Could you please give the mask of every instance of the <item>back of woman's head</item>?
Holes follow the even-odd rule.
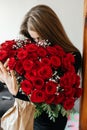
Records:
[[[24,20],[21,25],[20,32],[22,34],[28,38],[30,38],[29,31],[29,30],[37,32],[38,34],[42,39],[49,40],[51,43],[60,45],[61,46],[65,49],[65,51],[69,52],[70,51],[77,51],[77,50],[73,45],[67,36],[63,27],[57,15],[56,14],[49,6],[45,5],[38,5],[36,6],[35,6],[28,11],[30,12],[27,12],[26,16],[25,14]]]

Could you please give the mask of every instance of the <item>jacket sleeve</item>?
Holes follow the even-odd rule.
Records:
[[[23,92],[18,91],[17,95],[15,97],[13,94],[13,97],[26,101],[29,101],[29,99],[27,95],[23,94],[21,93]]]
[[[79,70],[80,68],[81,70],[82,62],[82,58],[80,52],[76,52],[74,53],[73,53],[75,57],[75,62],[74,67],[75,65],[76,74]]]

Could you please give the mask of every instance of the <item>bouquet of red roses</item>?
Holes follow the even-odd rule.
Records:
[[[5,62],[8,57],[9,61],[8,65],[10,69],[15,71],[20,89],[28,96],[30,101],[36,105],[36,107],[35,118],[42,114],[43,111],[45,111],[50,119],[51,120],[55,121],[55,117],[56,119],[58,117],[58,113],[61,112],[63,116],[68,115],[73,109],[75,101],[81,96],[82,89],[80,87],[80,76],[76,74],[75,67],[75,60],[74,56],[70,53],[66,53],[60,46],[56,45],[51,45],[51,43],[44,42],[43,44],[35,43],[33,43],[27,39],[23,40],[15,40],[5,41],[2,45],[1,43],[0,52],[0,61]]]

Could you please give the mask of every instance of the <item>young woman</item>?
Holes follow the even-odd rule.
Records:
[[[37,43],[42,43],[43,40],[48,40],[52,45],[56,44],[60,46],[68,53],[72,53],[75,57],[75,68],[77,73],[81,66],[81,55],[79,51],[72,43],[69,39],[58,17],[54,11],[49,7],[45,5],[37,5],[29,10],[26,15],[25,14],[24,20],[21,25],[20,32],[22,35],[31,40],[36,42]],[[65,126],[66,126],[67,118],[62,116],[60,112],[59,115],[54,124],[51,120],[50,122],[50,120],[45,112],[41,115],[41,116],[35,119],[34,124],[34,130],[56,130],[61,129],[59,130],[64,130]],[[6,84],[9,90],[14,96],[15,97],[26,101],[30,101],[29,100],[26,95],[20,93],[18,89],[15,76],[13,71],[9,72],[11,73],[10,77],[7,73],[7,70],[4,68],[7,67],[5,63],[4,66],[1,62],[0,64],[0,80],[2,76],[4,78],[2,79]],[[7,75],[7,79],[6,77]]]

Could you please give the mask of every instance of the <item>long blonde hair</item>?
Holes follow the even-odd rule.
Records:
[[[47,39],[53,44],[57,44],[61,46],[66,52],[79,52],[79,51],[72,43],[69,39],[59,19],[55,12],[48,6],[46,5],[38,5],[34,7],[30,9],[30,10],[25,16],[20,28],[20,33],[27,37],[27,38],[31,38],[30,37],[28,30],[29,29],[37,32],[39,36],[43,38],[43,39]]]

